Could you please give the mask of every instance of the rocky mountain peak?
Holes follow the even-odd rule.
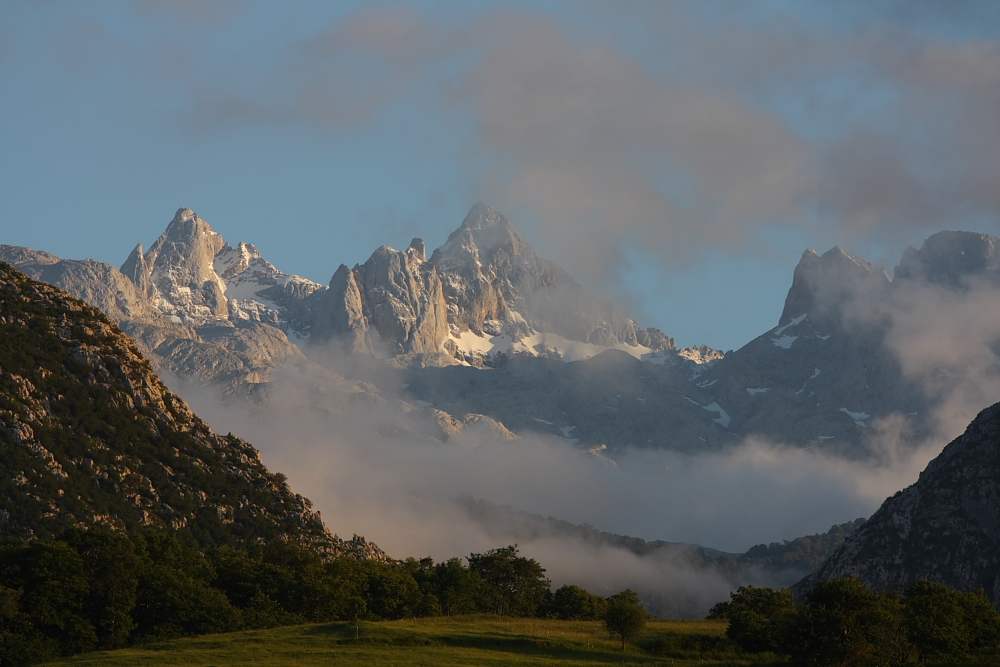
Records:
[[[175,321],[196,326],[229,317],[225,295],[225,284],[214,270],[214,257],[225,245],[222,237],[190,209],[180,208],[162,235],[155,241],[143,258],[157,297],[157,307]],[[124,273],[132,278],[140,267],[137,260],[130,265],[128,261],[122,268]]]
[[[259,322],[276,325],[301,337],[311,324],[312,313],[303,300],[322,286],[297,276],[284,274],[264,258],[253,244],[241,242],[234,247],[228,243],[191,209],[180,208],[163,233],[144,254],[142,244],[137,245],[120,269],[156,308],[175,322],[195,327],[210,325],[230,326]]]
[[[642,329],[610,303],[597,299],[559,266],[541,257],[522,237],[503,215],[481,202],[472,207],[463,222],[427,260],[423,239],[415,238],[403,253],[383,245],[367,261],[351,270],[342,265],[335,274],[313,330],[316,343],[337,336],[352,350],[382,349],[391,354],[430,353],[478,366],[492,364],[497,355],[546,355],[564,358],[571,347],[571,358],[586,358],[612,347],[630,348],[632,356],[675,350],[674,341],[655,329]]]
[[[912,247],[907,248],[899,264],[894,270],[894,276],[897,281],[921,280],[956,289],[962,287],[969,278],[981,277],[1000,282],[1000,239],[986,234],[958,231],[943,231],[929,237],[918,250]]]
[[[449,236],[445,244],[433,252],[431,260],[439,269],[448,270],[474,269],[492,264],[500,252],[511,258],[525,253],[533,259],[539,256],[523,239],[506,217],[482,202],[478,203],[472,207],[459,228]]]
[[[876,297],[892,282],[886,271],[851,254],[841,247],[837,246],[821,255],[811,248],[805,251],[794,271],[793,282],[786,299],[779,325],[785,325],[801,315],[808,314],[811,321],[835,326],[841,321],[843,308],[859,296]]]

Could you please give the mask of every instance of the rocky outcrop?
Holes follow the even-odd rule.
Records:
[[[813,575],[798,584],[799,591],[804,592],[815,582],[835,577],[856,576],[873,589],[901,591],[919,579],[936,581],[956,589],[968,591],[983,590],[994,603],[1000,603],[1000,403],[981,412],[962,436],[953,441],[922,472],[917,482],[886,500],[875,514]]]
[[[838,247],[820,255],[808,249],[798,263],[778,326],[708,368],[696,383],[712,390],[712,397],[732,416],[731,431],[853,456],[871,456],[880,420],[891,419],[915,442],[936,434],[935,407],[960,392],[971,404],[986,405],[990,399],[977,384],[982,378],[966,379],[970,372],[986,378],[997,376],[991,355],[977,349],[968,349],[968,357],[950,368],[934,363],[922,371],[911,363],[904,373],[901,353],[894,340],[920,332],[900,332],[897,317],[919,302],[925,288],[935,293],[964,290],[971,280],[987,279],[995,273],[997,239],[980,234],[945,232],[929,238],[920,251],[908,249],[892,281],[884,271]]]
[[[159,312],[136,285],[123,274],[112,266],[93,260],[65,260],[50,254],[16,246],[0,245],[0,260],[9,263],[36,280],[59,286],[101,310],[109,317],[118,321],[134,321],[169,326],[170,322]]]
[[[328,292],[324,295],[310,342],[321,343],[334,339],[347,342],[348,349],[353,352],[372,351],[391,356],[413,353],[431,353],[440,351],[448,332],[447,312],[440,277],[432,264],[427,263],[422,239],[414,239],[406,251],[399,251],[387,246],[378,248],[366,262],[351,269],[342,264],[332,278]]]
[[[71,527],[87,528],[101,523],[126,532],[153,525],[187,532],[205,546],[236,541],[251,543],[259,539],[290,539],[306,542],[328,554],[383,559],[384,553],[357,536],[348,543],[329,533],[307,499],[290,491],[283,475],[271,473],[261,462],[257,450],[237,437],[217,435],[161,382],[134,342],[100,312],[55,287],[31,280],[8,265],[0,263],[0,334],[5,342],[0,357],[0,537],[52,537]]]

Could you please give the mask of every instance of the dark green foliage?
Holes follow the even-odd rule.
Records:
[[[56,657],[61,653],[58,641],[44,636],[41,632],[33,627],[30,617],[19,609],[19,600],[23,591],[0,586],[0,664],[15,666],[26,665]]]
[[[431,587],[444,615],[457,615],[475,613],[479,607],[480,592],[483,585],[482,579],[477,572],[469,568],[464,567],[459,558],[452,558],[447,561],[434,566],[432,574]]]
[[[854,577],[827,580],[818,584],[808,593],[806,606],[799,610],[789,647],[793,663],[807,667],[820,667],[846,665],[861,667],[884,667],[905,664],[909,651],[902,604],[897,598],[872,592]]]
[[[746,552],[738,557],[739,565],[761,567],[767,570],[797,569],[805,573],[814,571],[824,562],[843,544],[845,540],[867,522],[863,517],[850,522],[832,526],[827,533],[798,537],[793,540],[753,546]]]
[[[573,585],[564,585],[555,591],[551,606],[552,613],[555,617],[566,620],[599,620],[603,618],[607,607],[607,602],[604,598],[592,594],[580,587]]]
[[[904,610],[910,641],[916,651],[920,662],[930,661],[951,664],[965,664],[989,656],[997,656],[1000,651],[1000,616],[990,601],[981,593],[954,591],[939,583],[919,580],[907,589],[904,602]]]
[[[105,649],[119,648],[126,645],[135,626],[131,613],[136,603],[136,593],[143,562],[136,552],[134,542],[124,535],[100,529],[88,531],[71,530],[66,537],[67,541],[81,557],[90,583],[89,591],[84,601],[85,614],[93,622],[99,647]]]
[[[904,664],[911,658],[936,664],[995,664],[1000,656],[1000,614],[982,592],[971,593],[951,590],[938,583],[920,581],[910,586],[902,600],[894,595],[872,592],[857,579],[850,577],[820,582],[809,592],[805,606],[795,608],[790,593],[766,588],[742,587],[731,595],[731,600],[715,604],[708,618],[728,619],[727,637],[748,652],[790,655],[792,664],[806,667],[839,665],[885,667]]]
[[[545,601],[550,589],[551,582],[544,577],[545,569],[534,560],[518,556],[517,545],[494,549],[482,554],[471,554],[468,558],[469,570],[478,573],[482,581],[481,597],[483,610],[501,615],[522,616],[533,616]]]
[[[753,653],[769,652],[780,653],[787,643],[789,630],[794,619],[795,609],[793,596],[788,589],[777,590],[750,586],[738,588],[736,592],[731,593],[731,601],[719,603],[712,608],[708,618],[728,619],[727,637],[737,643],[743,650]]]
[[[139,637],[153,637],[160,638],[236,630],[243,626],[241,612],[232,605],[223,592],[210,586],[216,575],[216,571],[195,545],[183,546],[174,534],[150,531],[139,536],[140,551],[143,562],[137,593],[137,602],[134,613],[137,626],[136,633]]]
[[[64,541],[30,543],[7,542],[0,547],[0,579],[6,587],[19,592],[18,607],[23,619],[29,623],[33,633],[59,646],[59,651],[67,655],[91,649],[98,643],[93,624],[85,616],[84,606],[90,586],[83,558]]]
[[[620,638],[622,642],[622,650],[624,651],[627,639],[633,638],[642,632],[647,622],[648,614],[636,593],[629,588],[608,598],[603,618],[604,624],[610,634]]]

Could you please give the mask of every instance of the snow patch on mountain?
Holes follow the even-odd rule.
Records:
[[[795,340],[799,338],[796,336],[786,336],[779,338],[772,339],[772,343],[777,347],[785,349],[790,349]]]
[[[566,339],[558,334],[534,332],[527,335],[518,335],[509,331],[496,336],[480,335],[468,330],[457,334],[452,332],[446,340],[444,348],[455,354],[460,359],[480,357],[487,359],[495,358],[498,354],[538,356],[547,356],[568,362],[586,360],[611,349],[623,351],[639,360],[649,360],[652,351],[648,347],[620,344],[605,346]],[[660,359],[659,363],[666,361],[665,357]]]

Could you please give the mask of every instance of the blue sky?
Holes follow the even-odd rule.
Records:
[[[9,0],[0,5],[0,243],[24,245],[72,258],[93,257],[119,266],[137,241],[150,245],[180,206],[193,208],[229,241],[252,241],[278,268],[326,283],[339,263],[361,263],[381,243],[405,248],[412,236],[423,236],[431,248],[440,245],[478,199],[507,214],[533,246],[599,293],[617,299],[642,325],[659,327],[682,344],[734,349],[775,324],[796,263],[804,249],[842,246],[890,270],[904,248],[941,229],[967,229],[1000,235],[1000,2],[940,2],[566,2],[282,3],[229,0],[45,2]]]

